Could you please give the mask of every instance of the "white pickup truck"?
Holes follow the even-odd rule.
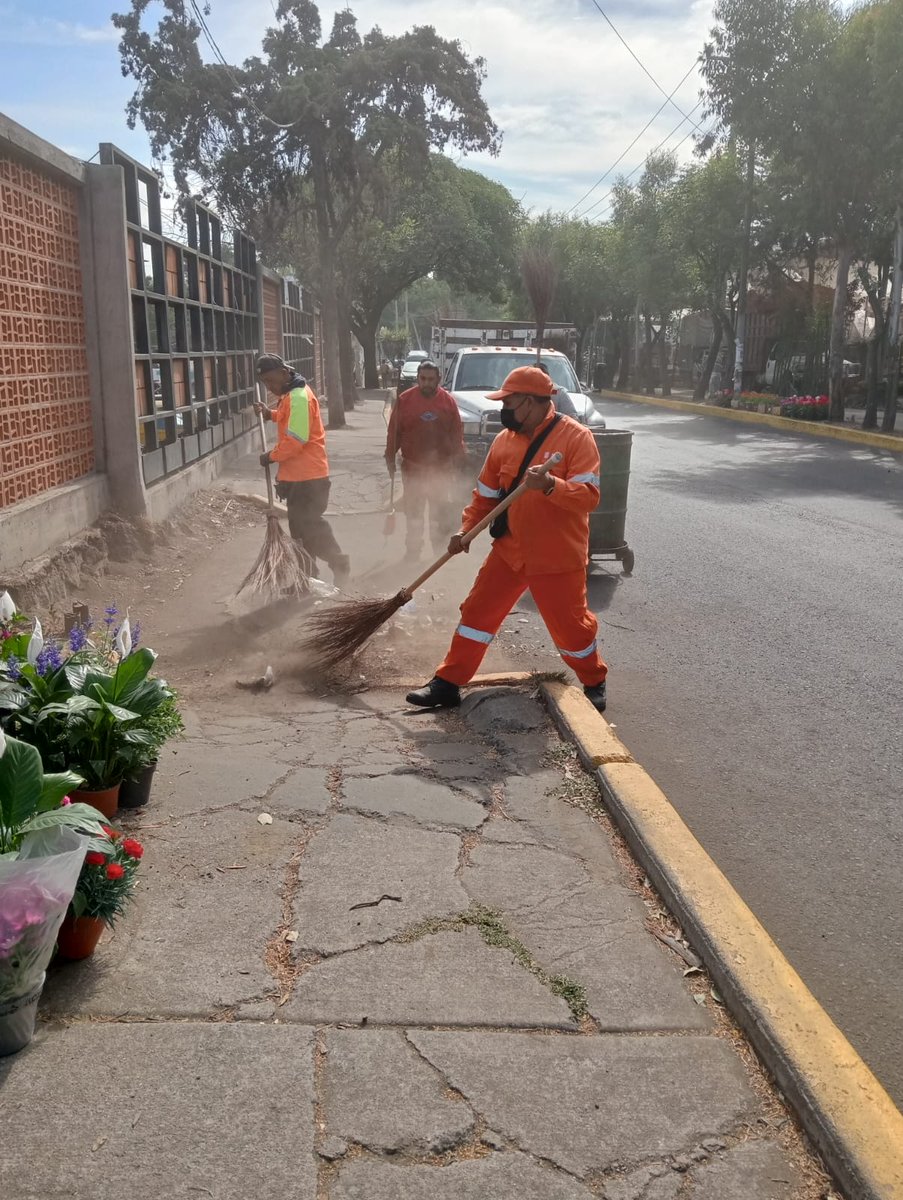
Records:
[[[516,368],[536,364],[536,351],[522,348],[476,346],[457,351],[448,366],[442,385],[454,396],[464,427],[464,439],[469,455],[482,459],[501,428],[500,402],[486,399],[487,393],[498,390],[509,373]],[[541,359],[560,393],[555,397],[557,407],[595,431],[605,429],[605,421],[579,383],[570,360],[561,352],[544,349]]]

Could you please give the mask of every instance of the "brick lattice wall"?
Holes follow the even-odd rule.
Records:
[[[79,245],[78,190],[5,156],[0,156],[0,507],[8,506],[79,478],[94,470],[95,461]]]

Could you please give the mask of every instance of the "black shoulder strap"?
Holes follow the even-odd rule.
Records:
[[[521,463],[515,478],[505,492],[506,496],[519,486],[527,470],[546,439],[561,419],[561,414],[557,413],[552,420],[530,444]]]

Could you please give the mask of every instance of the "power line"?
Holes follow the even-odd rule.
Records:
[[[592,210],[609,201],[608,207],[612,207],[610,199],[616,189],[612,188],[598,201],[581,215],[579,219],[585,219]],[[678,124],[664,140],[649,153],[654,154],[678,131],[684,122]],[[675,154],[693,134],[695,129],[689,131],[673,149]],[[632,170],[624,179],[626,181],[634,177],[645,165],[645,160]],[[597,214],[594,220],[601,221],[605,215],[604,211]],[[712,130],[713,126],[704,131],[704,135]]]
[[[224,69],[238,92],[242,94],[247,104],[260,118],[274,127],[281,130],[288,130],[297,125],[302,118],[289,123],[279,123],[271,118],[260,109],[239,82],[222,53],[209,28],[196,0],[188,0],[208,44],[220,64]]]
[[[634,60],[662,95],[666,97],[666,102],[671,104],[685,119],[690,120],[689,116],[667,94],[662,86],[637,55],[605,12],[598,0],[592,0],[596,8],[619,40]],[[694,128],[698,130],[699,126],[694,124]]]
[[[581,206],[586,199],[602,184],[646,133],[664,109],[671,98],[679,91],[696,67],[695,60],[688,71],[668,98],[662,104],[650,120],[605,173],[593,185],[565,214],[565,217]]]

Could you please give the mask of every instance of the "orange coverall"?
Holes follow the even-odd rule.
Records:
[[[464,685],[473,677],[503,621],[522,594],[529,589],[561,657],[585,686],[596,686],[606,678],[607,668],[597,648],[598,622],[587,606],[586,576],[588,556],[589,514],[598,506],[600,458],[592,433],[573,419],[563,416],[544,442],[530,465],[539,466],[557,451],[564,457],[549,473],[555,478],[554,490],[548,495],[530,489],[509,508],[509,533],[496,541],[461,609],[461,619],[444,662],[436,669],[436,676],[450,683]],[[500,433],[492,444],[461,526],[463,532],[469,531],[498,503],[502,490],[510,487],[532,439],[555,417],[554,409],[532,437],[506,430]]]

